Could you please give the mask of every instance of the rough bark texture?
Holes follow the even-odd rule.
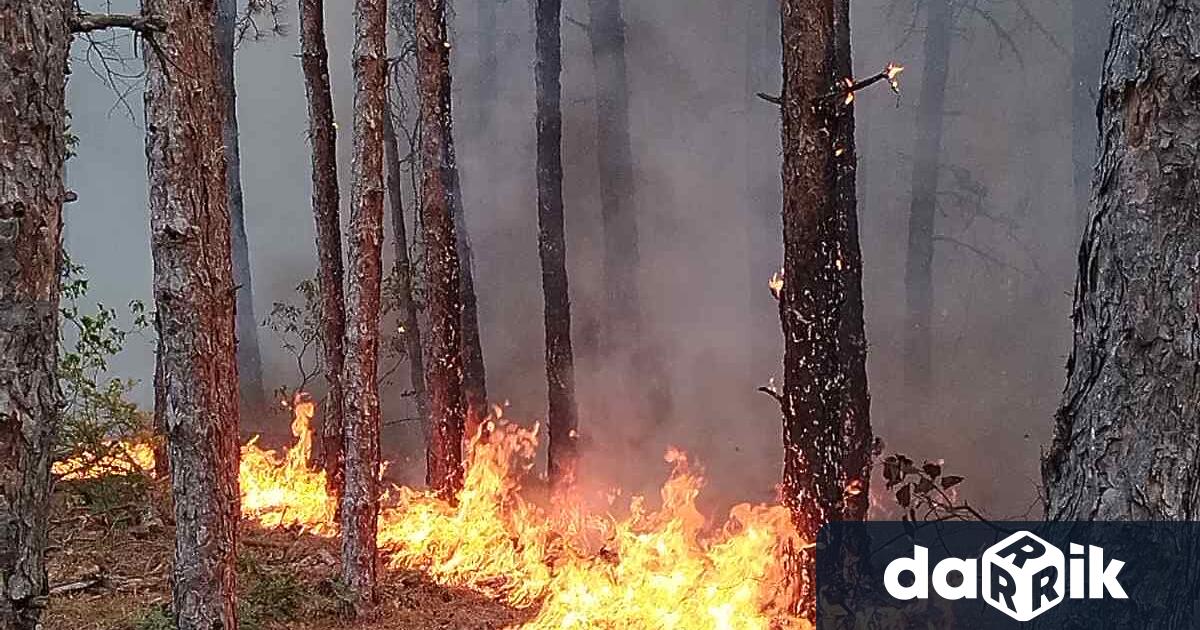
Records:
[[[240,174],[240,138],[238,125],[234,68],[235,30],[238,13],[238,0],[217,0],[215,30],[220,61],[219,71],[224,97],[224,115],[223,138],[226,155],[226,183],[228,193],[234,280],[237,288],[236,304],[237,354],[241,400],[245,408],[257,415],[265,411],[267,402],[263,382],[257,323],[254,310],[249,249],[245,226],[243,193]]]
[[[160,343],[165,410],[161,410],[167,433],[176,526],[176,544],[173,577],[173,610],[179,630],[235,629],[235,567],[239,503],[238,484],[239,432],[238,376],[235,355],[235,287],[232,271],[225,156],[222,139],[224,104],[212,1],[142,0],[143,13],[163,16],[168,29],[143,48],[147,67],[146,122],[154,293]]]
[[[869,489],[874,439],[869,417],[870,405],[866,367],[867,345],[865,330],[862,282],[863,262],[859,238],[857,198],[857,161],[854,104],[839,106],[831,129],[836,149],[842,151],[837,160],[834,191],[839,223],[841,263],[845,283],[839,331],[838,348],[845,384],[842,414],[845,448],[843,463],[846,477],[842,487],[846,488],[844,520],[865,520],[869,507]],[[834,0],[834,77],[852,77],[850,0]]]
[[[578,452],[577,408],[575,399],[574,366],[571,342],[571,320],[567,270],[562,187],[563,171],[561,155],[562,129],[561,98],[561,0],[537,0],[535,4],[536,57],[535,61],[539,243],[544,301],[546,370],[548,387],[548,420],[549,436],[548,469],[551,484],[558,488],[569,487],[576,479]]]
[[[427,483],[444,494],[451,494],[462,485],[462,447],[466,411],[464,391],[460,265],[453,211],[453,192],[457,180],[451,128],[451,82],[444,0],[416,0],[416,35],[421,129],[421,212],[426,263],[427,310],[430,329],[429,352],[425,378],[430,400],[430,423],[427,448]]]
[[[402,321],[404,327],[405,345],[410,367],[410,381],[418,417],[424,430],[428,430],[429,412],[428,394],[425,383],[424,359],[418,306],[413,294],[414,268],[410,257],[402,191],[403,183],[398,142],[389,106],[384,119],[385,160],[389,198],[390,216],[393,228],[393,247]]]
[[[381,256],[384,195],[383,128],[387,102],[386,0],[357,0],[355,7],[355,40],[353,63],[355,80],[353,184],[349,233],[349,281],[345,363],[343,375],[345,472],[341,514],[343,580],[350,593],[351,612],[363,616],[373,608],[377,595],[376,541],[380,466],[379,457],[378,338],[381,292]]]
[[[784,469],[781,492],[803,540],[815,540],[821,525],[858,511],[845,503],[847,483],[863,470],[847,471],[849,442],[857,443],[866,422],[865,375],[856,373],[862,368],[861,274],[854,213],[854,154],[851,113],[838,98],[819,98],[838,86],[840,66],[849,66],[847,6],[835,7],[841,0],[785,0],[782,5],[783,85],[782,99],[784,284],[779,305],[784,340],[784,383],[780,398],[783,417]],[[812,558],[804,557],[799,563],[803,613],[812,613],[814,579]]]
[[[312,193],[318,260],[317,276],[321,299],[322,327],[322,346],[325,374],[328,390],[322,427],[323,457],[329,488],[335,496],[340,496],[343,485],[344,461],[343,437],[344,395],[341,383],[345,357],[344,342],[346,319],[343,285],[343,268],[339,206],[340,200],[336,156],[336,130],[331,94],[322,0],[299,0],[301,56],[308,108],[309,137],[312,148]]]
[[[1101,155],[1094,180],[1093,207],[1080,251],[1073,317],[1074,341],[1062,406],[1057,414],[1053,444],[1043,464],[1047,517],[1054,519],[1194,520],[1200,517],[1200,389],[1195,376],[1200,354],[1200,220],[1196,212],[1200,197],[1200,41],[1197,37],[1198,3],[1161,0],[1126,0],[1115,4],[1112,38],[1104,65],[1100,115]]]
[[[459,170],[455,167],[449,173],[448,193],[455,226],[457,254],[460,266],[460,288],[462,344],[463,384],[467,410],[467,426],[476,428],[489,414],[485,366],[479,325],[476,293],[474,283],[473,255],[466,224]],[[453,142],[447,134],[447,147],[450,164],[457,164]]]
[[[45,562],[52,451],[60,415],[60,395],[57,378],[62,209],[64,195],[63,168],[65,157],[65,87],[70,36],[66,3],[55,0],[0,0],[0,228],[0,366],[0,629],[34,630],[49,596]]]
[[[1110,0],[1072,0],[1072,21],[1073,47],[1071,63],[1072,87],[1072,153],[1074,168],[1074,187],[1078,225],[1081,233],[1086,225],[1091,193],[1091,180],[1097,156],[1097,97],[1111,20]]]
[[[924,418],[923,410],[932,386],[932,338],[934,227],[950,47],[951,9],[949,0],[930,0],[925,5],[926,21],[923,76],[917,118],[917,131],[913,170],[905,282],[906,296],[906,311],[904,349],[906,386],[919,422]]]

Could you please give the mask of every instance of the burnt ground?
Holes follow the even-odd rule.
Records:
[[[52,596],[43,622],[46,630],[169,630],[170,572],[173,538],[165,492],[139,476],[116,477],[60,484],[56,492],[48,558]],[[239,617],[244,630],[346,630],[347,622],[339,616],[338,556],[337,541],[287,529],[268,530],[244,525],[239,552]],[[516,624],[529,617],[529,611],[516,610],[466,590],[447,588],[431,583],[416,571],[383,572],[381,602],[377,619],[353,624],[361,630],[501,629]]]

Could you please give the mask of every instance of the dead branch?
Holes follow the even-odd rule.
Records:
[[[840,84],[838,88],[827,93],[813,98],[811,103],[816,104],[829,100],[840,99],[846,104],[853,102],[855,93],[882,81],[886,80],[895,94],[899,94],[899,83],[898,78],[904,67],[890,62],[881,72],[858,81],[848,77]],[[759,91],[756,96],[761,99],[778,106],[783,106],[783,100],[781,96],[770,95]]]
[[[114,28],[123,28],[142,33],[163,32],[166,28],[165,21],[155,16],[119,14],[101,14],[85,12],[79,12],[70,19],[70,26],[72,33],[86,33]]]

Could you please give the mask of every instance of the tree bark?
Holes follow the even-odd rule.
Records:
[[[1091,192],[1091,179],[1096,161],[1098,136],[1097,119],[1097,92],[1099,88],[1109,27],[1111,23],[1111,9],[1109,0],[1072,0],[1072,19],[1073,47],[1071,63],[1072,89],[1072,153],[1074,169],[1073,174],[1077,222],[1081,234],[1085,228]]]
[[[847,6],[836,7],[841,0],[786,0],[782,5],[783,83],[782,95],[784,284],[780,294],[780,316],[784,339],[784,382],[780,400],[783,419],[784,454],[783,501],[789,507],[802,540],[815,540],[822,524],[859,513],[847,505],[847,482],[863,472],[846,468],[857,459],[848,450],[868,433],[864,374],[855,373],[862,368],[861,264],[858,259],[854,191],[854,159],[851,111],[840,99],[820,98],[835,89],[849,60]],[[810,552],[804,551],[800,563],[801,612],[811,616],[814,604],[814,567]]]
[[[234,67],[235,29],[238,13],[238,0],[217,0],[215,30],[220,61],[219,76],[224,96],[224,118],[223,135],[227,170],[226,183],[228,193],[234,280],[237,288],[236,304],[237,354],[241,401],[246,409],[257,415],[265,411],[267,402],[263,381],[257,322],[255,316],[248,242],[245,226],[243,193],[240,174],[240,139],[238,124]]]
[[[385,114],[384,125],[385,160],[389,198],[390,216],[393,228],[393,243],[395,266],[406,349],[410,367],[410,381],[418,417],[424,430],[428,431],[429,413],[428,394],[425,383],[424,359],[418,306],[413,294],[414,270],[409,250],[402,191],[403,185],[398,141],[389,107]]]
[[[913,170],[905,282],[906,296],[906,311],[904,347],[906,388],[919,423],[924,420],[925,405],[932,389],[932,342],[934,222],[942,146],[943,124],[950,49],[951,9],[950,0],[930,0],[926,4],[926,23],[923,76],[917,119],[917,134]]]
[[[858,161],[856,144],[854,103],[839,107],[831,128],[836,151],[843,152],[837,159],[834,191],[839,223],[840,268],[844,275],[844,301],[840,320],[838,348],[845,385],[841,412],[843,425],[845,448],[843,463],[846,477],[842,487],[846,489],[844,520],[865,520],[869,509],[869,494],[874,438],[870,421],[870,402],[866,369],[867,343],[865,329],[862,281],[863,262],[859,238],[857,192]],[[834,77],[840,78],[853,77],[851,47],[850,0],[834,0]]]
[[[489,413],[485,365],[479,325],[477,299],[474,284],[473,254],[467,229],[463,204],[462,190],[459,171],[455,166],[449,174],[450,178],[448,188],[455,227],[457,253],[460,266],[460,301],[462,305],[462,342],[463,386],[467,409],[467,427],[479,427]],[[453,142],[450,138],[447,146],[452,164],[457,164]]]
[[[449,496],[462,486],[462,447],[466,412],[464,390],[460,265],[453,209],[456,166],[451,128],[451,82],[444,0],[416,0],[416,38],[418,69],[417,87],[420,101],[421,145],[421,212],[426,263],[427,308],[431,334],[425,380],[430,400],[430,425],[427,448],[427,481],[431,487]]]
[[[1157,0],[1128,0],[1115,4],[1112,37],[1104,65],[1100,104],[1101,155],[1094,178],[1093,207],[1080,251],[1073,315],[1074,341],[1062,405],[1057,415],[1053,443],[1043,463],[1048,519],[1195,520],[1200,517],[1200,387],[1194,378],[1197,361],[1196,331],[1200,328],[1200,224],[1196,212],[1200,199],[1200,107],[1194,77],[1200,75],[1200,60],[1195,53],[1196,4]]]
[[[300,0],[299,7],[302,70],[304,75],[308,111],[309,137],[312,148],[312,194],[318,258],[318,283],[321,299],[322,327],[322,347],[325,374],[328,390],[322,428],[322,441],[328,488],[333,496],[339,497],[343,486],[344,460],[343,438],[344,396],[341,379],[345,361],[344,343],[346,319],[343,283],[344,279],[339,211],[340,198],[336,156],[336,128],[332,102],[322,0]]]
[[[557,489],[572,486],[577,475],[578,453],[577,405],[575,399],[574,364],[571,340],[571,320],[567,270],[562,187],[563,171],[561,154],[562,132],[561,96],[561,0],[537,0],[535,5],[536,57],[535,61],[539,242],[544,302],[546,371],[548,388],[548,471],[551,484]]]
[[[235,567],[239,505],[238,483],[239,435],[238,375],[235,354],[235,286],[232,274],[225,154],[221,144],[225,102],[220,70],[221,58],[214,31],[214,1],[142,0],[143,14],[161,15],[168,27],[143,46],[147,72],[146,119],[152,256],[154,263],[154,292],[161,356],[165,409],[160,411],[166,425],[176,526],[176,542],[173,578],[173,610],[179,630],[237,629]]]
[[[49,595],[45,559],[53,445],[60,419],[60,394],[57,380],[62,211],[64,195],[65,125],[65,91],[70,35],[67,4],[56,1],[0,0],[0,120],[0,270],[0,416],[0,629],[35,630]]]
[[[353,180],[349,242],[349,283],[345,365],[343,374],[345,471],[341,513],[343,580],[350,591],[352,612],[360,617],[369,613],[377,600],[376,542],[380,465],[379,459],[378,338],[381,291],[381,251],[384,196],[383,131],[387,100],[386,0],[356,0],[355,19],[354,73],[355,77]]]

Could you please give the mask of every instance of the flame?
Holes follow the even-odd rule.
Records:
[[[109,475],[126,475],[137,472],[154,471],[155,458],[153,446],[146,442],[109,442],[104,445],[99,454],[88,451],[81,452],[67,459],[55,462],[52,466],[52,473],[63,481],[74,481],[97,478]]]
[[[780,299],[784,286],[784,277],[783,270],[774,273],[768,283],[768,287],[775,299]]]
[[[793,601],[782,550],[801,547],[786,507],[743,504],[732,508],[727,524],[714,528],[695,506],[704,478],[681,450],[669,449],[665,458],[672,471],[661,490],[661,507],[653,511],[640,496],[630,499],[625,516],[589,509],[580,498],[556,496],[544,505],[523,495],[521,481],[531,473],[540,430],[494,420],[470,444],[463,488],[453,503],[425,490],[394,486],[384,494],[377,541],[389,567],[421,570],[439,584],[470,589],[515,607],[535,611],[524,627],[530,629],[609,627],[613,628],[754,629],[812,627],[810,623],[787,613]],[[316,535],[336,536],[335,504],[326,491],[324,472],[310,470],[314,403],[299,399],[293,404],[295,444],[282,456],[258,446],[256,437],[243,447],[240,474],[243,518],[266,527],[297,527]],[[148,470],[153,468],[152,451],[149,460],[138,463]],[[611,492],[610,505],[620,493]]]
[[[890,62],[885,69],[886,78],[891,88],[895,93],[899,94],[900,90],[899,79],[899,75],[905,70],[904,66],[891,62]]]

